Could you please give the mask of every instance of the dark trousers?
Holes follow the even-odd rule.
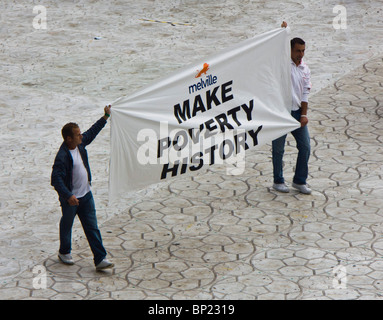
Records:
[[[297,144],[298,154],[296,164],[295,174],[293,180],[294,183],[299,184],[306,184],[306,180],[308,176],[308,163],[310,155],[310,138],[307,126],[301,127],[291,132],[295,139]],[[279,183],[284,183],[283,170],[283,155],[284,155],[286,135],[285,135],[277,139],[272,142],[272,151],[273,167],[274,183],[281,184]],[[300,120],[301,110],[296,111],[292,111],[291,113],[294,118],[298,121]]]
[[[96,214],[95,205],[92,192],[88,192],[84,197],[78,199],[80,204],[77,206],[71,206],[65,201],[60,201],[62,209],[62,217],[60,221],[60,247],[59,252],[62,254],[67,254],[71,252],[71,247],[72,229],[75,216],[78,215],[89,244],[94,256],[94,261],[95,265],[101,262],[106,256],[106,251],[103,245],[101,234],[98,228]]]

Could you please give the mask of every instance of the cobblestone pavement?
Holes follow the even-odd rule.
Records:
[[[282,15],[278,1],[197,1],[131,1],[85,1],[46,2],[48,25],[46,30],[34,30],[31,22],[36,15],[28,1],[9,2],[0,6],[3,24],[0,31],[4,39],[0,45],[2,68],[0,86],[1,144],[0,181],[0,299],[381,299],[383,286],[383,182],[383,126],[382,122],[383,74],[382,44],[377,41],[383,19],[379,1],[347,2],[347,30],[336,30],[333,26],[335,1],[286,1]],[[292,190],[288,195],[271,191],[272,175],[270,144],[248,153],[246,160],[247,170],[241,176],[226,176],[224,167],[216,166],[203,175],[175,180],[169,184],[128,195],[117,204],[109,205],[107,197],[109,145],[109,131],[104,129],[94,143],[88,147],[94,181],[93,188],[104,243],[116,268],[101,273],[94,270],[91,253],[77,220],[74,229],[73,257],[77,263],[73,266],[64,266],[57,260],[59,208],[56,194],[49,185],[51,166],[61,140],[59,131],[65,122],[76,120],[84,129],[101,115],[103,105],[196,58],[204,56],[232,43],[278,26],[281,20],[288,20],[294,34],[302,36],[309,43],[306,55],[313,74],[314,91],[310,99],[310,127],[312,151],[309,183],[314,192],[309,197]],[[293,140],[289,136],[285,159],[285,177],[291,182],[296,153]],[[140,20],[172,21],[174,25]],[[190,23],[178,26],[175,22]]]

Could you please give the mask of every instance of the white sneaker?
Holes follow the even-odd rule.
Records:
[[[69,265],[73,265],[74,263],[74,261],[71,255],[72,254],[63,254],[59,253],[58,256],[58,257],[61,261],[63,263]]]
[[[275,182],[273,185],[273,189],[279,192],[285,193],[289,193],[290,190],[289,190],[288,186],[284,183],[276,184]]]
[[[106,259],[105,259],[100,262],[100,263],[96,265],[96,270],[102,270],[114,267],[114,264],[110,262]]]
[[[293,187],[299,191],[300,192],[304,194],[311,194],[312,192],[313,191],[309,188],[308,188],[307,184],[302,184],[302,185],[294,183],[292,183],[292,187]]]

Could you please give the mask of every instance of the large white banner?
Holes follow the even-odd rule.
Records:
[[[111,150],[109,191],[111,200],[116,198],[119,194],[146,187],[152,184],[193,173],[198,173],[214,164],[226,164],[228,174],[242,174],[244,169],[245,151],[273,140],[301,126],[290,114],[291,96],[291,78],[289,28],[280,28],[265,33],[238,44],[234,47],[204,59],[144,88],[129,97],[123,97],[112,103],[111,132]]]

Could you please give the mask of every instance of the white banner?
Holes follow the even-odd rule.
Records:
[[[204,59],[142,89],[129,97],[123,97],[112,103],[111,132],[111,150],[109,191],[111,199],[117,198],[119,194],[146,187],[152,184],[193,173],[198,173],[212,165],[225,163],[228,169],[226,174],[242,174],[244,169],[245,150],[267,143],[301,126],[290,114],[291,96],[291,78],[289,28],[279,28],[238,44],[234,47]]]

